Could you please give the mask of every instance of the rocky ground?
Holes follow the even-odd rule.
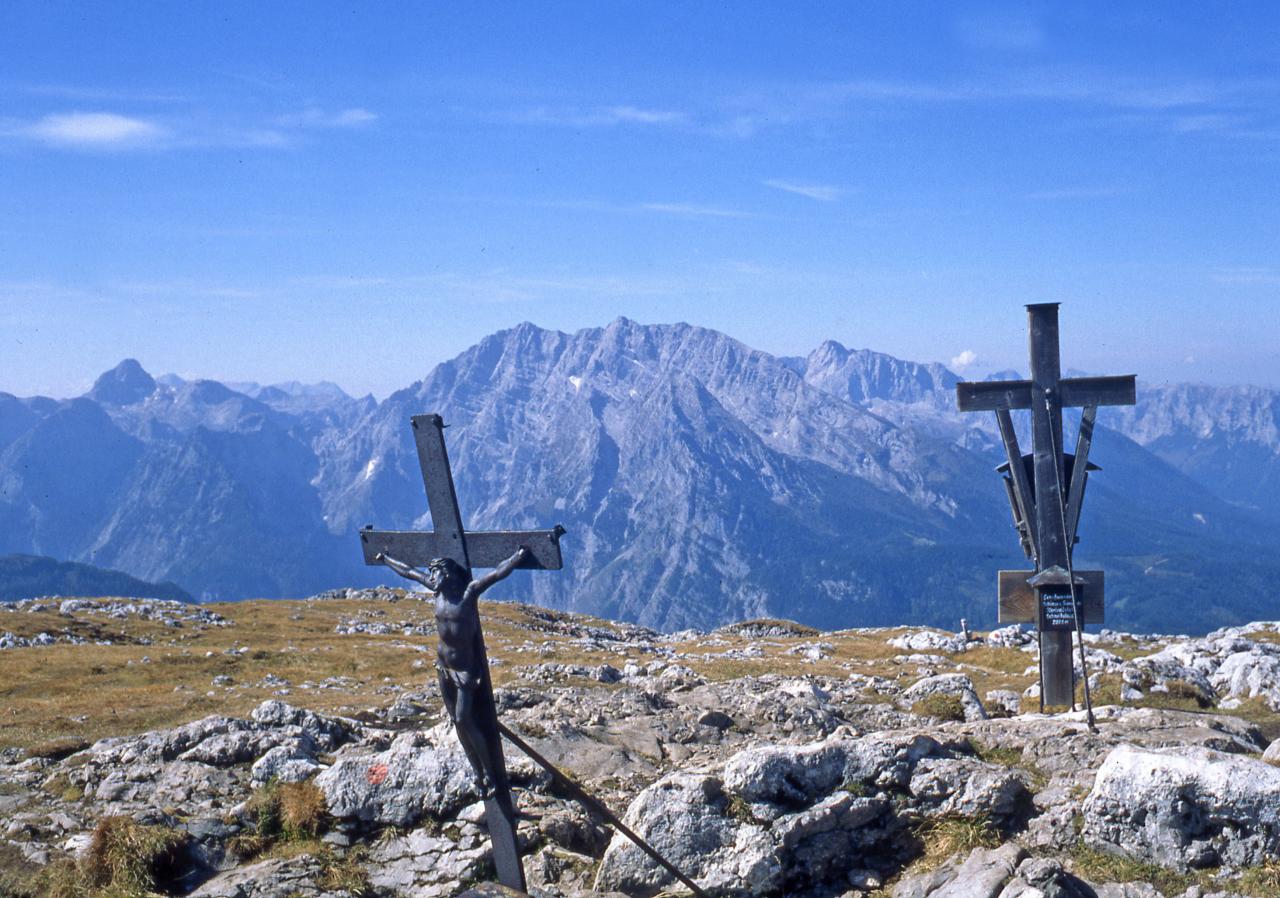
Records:
[[[1197,637],[1088,635],[1088,665],[1098,705],[1096,733],[1080,713],[1036,714],[1034,640],[1016,628],[970,634],[911,629],[818,632],[782,621],[751,622],[704,633],[663,634],[524,606],[485,605],[498,703],[505,723],[621,813],[630,824],[714,895],[889,896],[896,898],[1185,898],[1280,895],[1280,724],[1280,624],[1260,623]],[[42,600],[0,613],[0,896],[91,898],[161,893],[217,898],[310,898],[314,896],[453,896],[490,875],[480,798],[430,682],[431,609],[396,590],[333,593],[310,600],[185,608],[155,602]],[[679,894],[661,868],[558,791],[536,765],[509,749],[532,893],[539,896]]]

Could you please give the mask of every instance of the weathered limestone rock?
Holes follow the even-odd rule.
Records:
[[[971,758],[924,758],[917,765],[910,782],[911,796],[931,814],[947,815],[983,816],[1000,825],[1011,824],[1015,817],[1026,810],[1031,797],[1026,784],[1026,773]]]
[[[969,721],[987,719],[987,714],[973,687],[972,681],[964,674],[943,674],[924,678],[917,682],[905,691],[902,696],[902,705],[907,708],[927,697],[936,694],[952,695],[959,699],[964,710],[965,719]]]
[[[1280,739],[1276,739],[1269,744],[1262,756],[1263,761],[1276,766],[1280,766]]]
[[[262,784],[274,780],[285,783],[301,782],[309,778],[322,768],[311,754],[298,745],[280,745],[268,751],[252,765],[251,772],[252,779],[255,784]]]
[[[448,817],[479,798],[472,770],[460,747],[453,743],[444,748],[433,745],[421,733],[411,732],[397,737],[387,750],[379,753],[341,757],[329,768],[316,777],[316,785],[324,792],[330,813],[339,818],[354,818],[366,824],[409,827],[428,815],[438,819]]]
[[[780,889],[796,889],[878,875],[864,868],[871,857],[888,864],[901,848],[894,844],[904,825],[894,810],[893,798],[924,813],[978,813],[1008,821],[1028,802],[1026,787],[1014,771],[972,758],[951,758],[969,747],[963,738],[944,743],[919,733],[888,732],[855,739],[841,733],[805,746],[771,745],[742,750],[726,763],[723,776],[672,774],[645,790],[629,808],[626,821],[661,851],[672,850],[674,860],[707,887],[761,894]],[[654,889],[668,882],[668,875],[622,838],[615,836],[600,865],[596,888]]]
[[[188,898],[320,898],[329,892],[317,884],[322,872],[319,863],[310,856],[273,859],[242,866],[215,876],[190,893]]]
[[[1182,684],[1182,688],[1192,688],[1202,704],[1209,705],[1217,698],[1214,687],[1206,673],[1207,665],[1203,663],[1203,657],[1185,644],[1172,646],[1151,655],[1134,659],[1121,666],[1123,684],[1125,688],[1145,694],[1151,692],[1168,692],[1172,684]]]
[[[1254,643],[1248,650],[1233,653],[1226,657],[1209,679],[1226,695],[1239,698],[1261,697],[1272,710],[1280,710],[1280,654],[1263,649],[1260,644]]]
[[[774,820],[786,811],[801,807],[829,794],[843,785],[873,789],[907,788],[919,759],[944,750],[937,740],[921,734],[887,732],[856,739],[837,734],[821,742],[801,747],[772,745],[745,750],[731,758],[725,768],[724,781],[727,788],[750,805],[752,814],[759,819]]]
[[[766,893],[780,886],[784,867],[763,826],[729,817],[727,796],[719,779],[706,775],[679,773],[668,775],[640,793],[628,810],[623,821],[679,868],[707,888],[743,887],[755,893]],[[672,880],[671,876],[622,836],[615,836],[598,867],[595,890],[639,891],[656,889]]]
[[[1027,853],[1013,842],[992,849],[975,848],[963,862],[956,858],[936,870],[903,879],[894,889],[892,898],[997,898],[1012,877]]]
[[[940,651],[945,652],[964,652],[968,646],[968,641],[961,636],[930,630],[918,630],[887,640],[888,644],[896,648],[914,652]]]
[[[334,750],[350,738],[350,730],[346,722],[335,718],[325,717],[309,710],[296,708],[278,700],[267,700],[252,712],[253,720],[264,727],[276,729],[297,726],[321,751],[328,752]]]
[[[370,882],[376,888],[386,890],[395,895],[409,895],[431,898],[455,895],[458,883],[476,879],[490,855],[488,843],[477,826],[469,824],[454,828],[449,834],[433,835],[421,829],[380,841],[372,848],[367,866]]]
[[[1099,769],[1095,785],[1084,805],[1084,838],[1096,847],[1134,856],[1177,869],[1197,868],[1221,864],[1236,867],[1250,866],[1280,855],[1280,770],[1259,761],[1204,749],[1151,751],[1123,745],[1110,753]]]
[[[985,706],[989,711],[989,715],[997,717],[1004,717],[1015,716],[1020,713],[1022,696],[1018,691],[1000,689],[988,691],[985,696]]]

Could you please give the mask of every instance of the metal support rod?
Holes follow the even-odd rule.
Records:
[[[1024,540],[1024,552],[1038,564],[1038,536],[1035,531],[1035,513],[1033,492],[1028,480],[1016,434],[1009,411],[1005,409],[998,409],[995,413],[1009,465],[1009,475],[1012,485],[1012,493],[1017,501],[1017,511],[1021,518],[1020,539]]]
[[[500,732],[527,756],[551,775],[554,781],[572,797],[590,811],[602,817],[694,893],[697,898],[709,898],[706,892],[627,826],[605,805],[539,753],[520,737],[499,721],[498,726]]]
[[[1075,460],[1070,484],[1066,494],[1066,515],[1065,536],[1069,555],[1073,552],[1077,534],[1084,493],[1088,477],[1088,459],[1098,408],[1095,404],[1083,407],[1075,451]]]
[[[1092,705],[1085,647],[1073,565],[1073,546],[1070,537],[1066,510],[1063,504],[1059,502],[1063,539],[1067,546],[1066,565],[1076,635],[1078,642],[1087,719],[1087,724],[1091,732],[1097,731]],[[1060,494],[1064,491],[1060,473],[1056,485]],[[1082,471],[1083,465],[1077,456],[1077,472]],[[1062,448],[1055,446],[1055,452]],[[1092,430],[1092,423],[1090,419],[1090,430]],[[1087,448],[1085,460],[1087,462]]]

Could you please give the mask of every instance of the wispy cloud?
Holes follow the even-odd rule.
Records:
[[[770,179],[761,182],[766,186],[819,201],[826,202],[832,202],[837,200],[846,192],[842,189],[829,185],[805,183],[779,179]]]
[[[105,112],[73,112],[47,115],[31,123],[10,128],[8,132],[50,145],[98,149],[116,149],[155,146],[170,136],[169,129],[152,120]]]
[[[676,110],[645,108],[632,105],[616,105],[587,108],[538,106],[502,114],[501,118],[519,124],[539,124],[572,127],[605,127],[629,125],[652,126],[666,126],[686,124],[692,120],[688,113]]]
[[[291,128],[348,128],[364,126],[376,121],[378,117],[375,113],[363,108],[348,108],[333,112],[327,112],[318,108],[310,107],[302,111],[278,117],[276,122],[280,127]]]
[[[254,287],[249,288],[222,284],[205,283],[190,279],[177,279],[161,281],[128,281],[116,283],[108,286],[109,292],[136,296],[168,298],[173,297],[186,297],[231,300],[258,300],[268,295],[268,291]]]
[[[697,119],[699,129],[748,137],[767,129],[819,121],[837,121],[869,108],[944,105],[1043,104],[1093,117],[1108,116],[1115,123],[1181,132],[1210,131],[1227,136],[1264,136],[1274,117],[1275,101],[1280,95],[1280,80],[1150,76],[1084,66],[1014,66],[975,77],[928,80],[868,77],[837,81],[760,85],[720,100],[716,113]]]
[[[972,350],[967,349],[962,351],[950,359],[950,367],[955,370],[960,371],[972,367],[978,360],[978,355]]]
[[[301,132],[359,128],[377,120],[377,115],[366,108],[354,107],[331,111],[310,107],[301,111],[278,116],[266,121],[246,121],[242,118],[190,113],[159,118],[124,114],[112,111],[78,111],[51,113],[34,120],[0,119],[0,137],[36,142],[51,147],[85,150],[175,150],[210,147],[271,149],[291,146],[301,140]]]
[[[867,101],[906,101],[940,103],[1010,101],[1037,101],[1091,103],[1108,106],[1143,109],[1170,109],[1208,104],[1221,99],[1229,90],[1228,86],[1195,80],[1150,80],[1105,72],[1067,68],[1033,68],[1001,76],[945,82],[927,82],[903,80],[855,80],[815,86],[813,96],[817,100],[827,99],[834,102]]]
[[[747,218],[754,217],[751,213],[723,207],[701,205],[690,203],[676,203],[650,202],[640,204],[638,208],[644,211],[681,216],[713,217],[720,218]]]
[[[1115,186],[1082,186],[1040,190],[1029,192],[1023,195],[1024,199],[1034,201],[1065,201],[1113,197],[1133,192],[1131,188]]]
[[[1171,122],[1171,126],[1174,131],[1185,133],[1234,130],[1245,124],[1245,120],[1239,115],[1216,113],[1205,113],[1201,114],[1176,116]]]

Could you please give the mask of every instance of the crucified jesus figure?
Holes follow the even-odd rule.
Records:
[[[445,706],[454,724],[464,750],[476,774],[483,797],[492,796],[500,775],[500,756],[496,760],[493,752],[501,752],[500,738],[496,729],[496,712],[492,709],[491,688],[487,688],[489,674],[478,611],[478,598],[488,589],[511,574],[531,553],[522,545],[514,554],[482,577],[471,579],[464,568],[451,558],[438,558],[430,561],[425,572],[382,553],[375,558],[401,576],[423,584],[433,595],[438,637],[436,668]],[[490,704],[487,714],[478,703]]]

